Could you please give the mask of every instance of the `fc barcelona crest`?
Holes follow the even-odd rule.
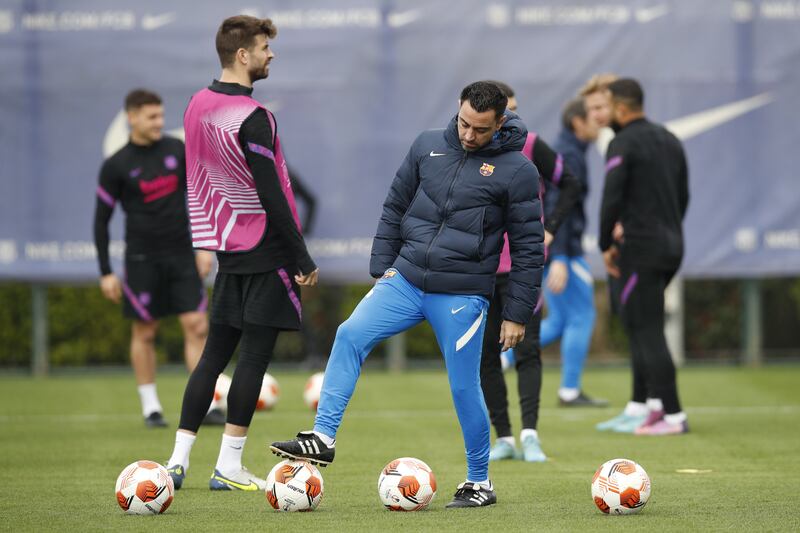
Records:
[[[480,168],[479,170],[480,174],[487,177],[493,174],[493,173],[495,166],[484,162]]]

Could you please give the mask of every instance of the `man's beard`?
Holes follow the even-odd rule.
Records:
[[[609,125],[609,126],[615,133],[619,133],[622,129],[622,125],[614,119],[612,119]]]
[[[258,69],[253,69],[248,72],[250,78],[251,84],[257,81],[262,79],[266,79],[268,76],[267,66],[266,65]]]

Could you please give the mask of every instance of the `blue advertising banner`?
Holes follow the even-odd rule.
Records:
[[[319,213],[308,242],[325,280],[366,281],[371,241],[388,187],[412,140],[423,129],[445,126],[456,110],[459,90],[470,81],[489,78],[507,81],[517,92],[521,115],[530,129],[552,141],[558,132],[560,110],[589,76],[602,71],[637,77],[644,85],[649,118],[667,124],[685,143],[689,159],[692,198],[685,226],[687,250],[682,273],[689,277],[764,276],[800,273],[800,127],[800,1],[560,0],[386,0],[226,2],[131,0],[4,0],[0,10],[0,206],[0,279],[67,281],[95,279],[98,273],[91,231],[98,171],[103,160],[125,144],[128,135],[121,102],[130,88],[147,87],[163,95],[168,132],[180,136],[183,111],[190,96],[220,74],[213,39],[220,21],[239,12],[272,18],[279,29],[270,78],[257,84],[254,95],[276,113],[287,161],[317,196]],[[602,156],[592,148],[589,220],[584,245],[596,275],[603,275],[596,242],[599,197],[602,189]],[[124,250],[121,213],[114,215],[112,252],[117,270]]]

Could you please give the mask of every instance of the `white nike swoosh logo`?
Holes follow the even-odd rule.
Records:
[[[407,11],[390,13],[387,18],[387,23],[389,27],[396,28],[402,27],[414,22],[422,15],[422,9],[413,9]]]
[[[431,156],[429,157],[435,157],[447,155],[443,153],[437,153],[433,151],[431,151],[429,155]]]
[[[461,307],[457,309],[451,309],[451,314],[455,315],[456,314],[462,310],[466,307],[466,304]]]
[[[638,23],[645,24],[662,17],[668,14],[670,10],[669,6],[665,4],[661,4],[647,8],[640,8],[635,11],[635,17]]]
[[[686,140],[721,125],[749,112],[764,106],[772,102],[775,98],[768,92],[746,99],[716,107],[683,117],[671,120],[665,123],[665,127],[682,140]]]
[[[171,23],[176,19],[177,15],[175,12],[171,12],[158,15],[144,14],[141,20],[141,27],[147,31],[151,31]]]

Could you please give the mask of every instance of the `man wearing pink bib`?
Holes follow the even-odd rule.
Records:
[[[218,461],[209,481],[210,490],[264,490],[266,483],[242,466],[242,453],[263,380],[279,331],[299,329],[302,317],[299,286],[316,285],[318,271],[305,246],[274,116],[251,96],[254,82],[267,77],[273,55],[268,42],[278,34],[271,20],[238,15],[224,21],[217,32],[216,46],[222,68],[221,78],[193,96],[185,113],[188,210],[194,247],[217,252],[219,267],[212,299],[209,337],[202,356],[187,385],[173,454],[167,464],[176,488],[181,487],[189,465],[189,455],[200,424],[214,393],[214,384],[239,345],[239,354],[228,397],[228,413]]]

